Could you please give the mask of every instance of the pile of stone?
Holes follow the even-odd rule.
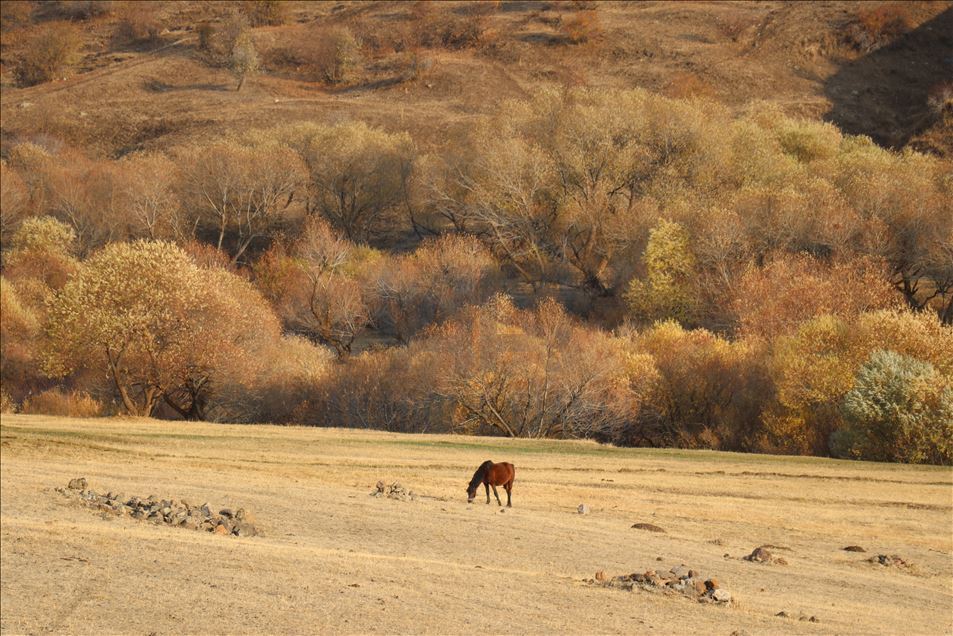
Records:
[[[751,562],[775,564],[780,565],[788,565],[787,561],[782,557],[775,557],[767,548],[772,546],[761,546],[754,549],[751,554],[747,555],[743,559]]]
[[[680,594],[704,603],[730,604],[732,599],[730,592],[721,586],[716,578],[706,578],[697,571],[682,565],[673,567],[668,573],[659,573],[655,570],[649,570],[645,572],[609,577],[602,571],[597,572],[594,579],[587,579],[586,582],[591,584],[627,590],[641,589],[656,592],[675,594]]]
[[[405,488],[398,482],[394,482],[387,486],[383,481],[378,481],[375,487],[375,490],[370,493],[370,496],[377,497],[383,497],[403,501],[413,501],[417,499],[416,493]]]
[[[127,498],[120,493],[110,492],[101,494],[89,488],[86,478],[77,478],[70,481],[67,488],[56,488],[56,491],[70,498],[75,498],[85,506],[104,513],[129,517],[154,523],[210,532],[218,535],[255,536],[259,533],[254,524],[254,516],[243,508],[235,510],[224,508],[215,515],[207,503],[195,506],[183,500],[171,499],[160,499],[153,495],[146,498],[135,497]]]
[[[890,555],[881,554],[868,558],[867,560],[872,563],[886,567],[898,567],[905,568],[911,566],[908,562],[896,555]]]

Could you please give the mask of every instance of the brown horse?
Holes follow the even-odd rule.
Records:
[[[507,493],[507,507],[511,507],[511,492],[516,470],[513,465],[505,462],[495,464],[489,459],[481,464],[474,474],[467,488],[468,503],[472,503],[475,497],[478,486],[482,483],[486,487],[487,504],[491,503],[489,492],[492,485],[494,495],[499,505],[503,506],[497,492],[496,486],[502,485]]]

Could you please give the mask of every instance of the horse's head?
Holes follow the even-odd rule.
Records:
[[[475,498],[478,484],[470,484],[466,489],[467,493],[468,503],[472,503]]]

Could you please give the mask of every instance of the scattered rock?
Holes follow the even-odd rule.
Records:
[[[788,618],[789,616],[789,614],[788,613],[784,611],[781,611],[774,615],[777,617]]]
[[[855,545],[849,545],[841,549],[850,552],[854,552],[863,553],[867,551],[863,547]]]
[[[590,509],[588,505],[584,504],[580,504],[577,508],[577,513],[585,515],[590,513]]]
[[[585,579],[585,582],[603,587],[612,587],[630,591],[637,588],[658,593],[679,594],[707,603],[730,604],[733,599],[729,591],[720,587],[717,580],[713,578],[705,580],[697,570],[687,567],[682,563],[671,568],[668,573],[660,575],[656,570],[649,569],[642,573],[635,573],[610,577],[602,570],[597,572],[594,579]]]
[[[384,497],[404,501],[413,501],[417,499],[417,495],[412,491],[406,489],[398,482],[393,482],[388,486],[382,481],[378,481],[375,487],[375,490],[370,493],[370,496],[377,497]]]
[[[70,480],[68,484],[68,488],[72,490],[86,490],[88,486],[87,480],[82,477],[78,477]]]
[[[643,530],[651,532],[661,533],[665,533],[664,529],[656,525],[648,523],[643,523],[639,522],[641,523],[636,523],[631,526],[632,528],[637,529]]]
[[[111,491],[101,495],[90,489],[85,479],[77,478],[70,481],[68,489],[57,488],[56,491],[67,497],[76,497],[78,502],[94,510],[118,516],[130,516],[134,519],[149,521],[156,525],[163,524],[224,535],[247,536],[255,536],[259,534],[254,524],[254,517],[248,510],[240,509],[234,513],[229,509],[222,509],[219,515],[214,515],[207,503],[199,507],[191,506],[188,502],[175,500],[160,500],[153,494],[144,500],[134,496],[127,499],[120,493]]]

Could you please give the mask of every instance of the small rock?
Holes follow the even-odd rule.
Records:
[[[649,523],[640,523],[632,524],[631,528],[643,530],[651,532],[660,533],[665,533],[664,529],[656,525]]]
[[[661,556],[657,556],[659,557],[656,557],[656,561],[663,561],[663,558]]]
[[[731,594],[727,590],[723,589],[716,589],[712,594],[712,599],[718,602],[727,603],[731,601]]]
[[[816,616],[811,615],[808,621],[814,623],[818,623],[819,621]]]
[[[607,576],[603,570],[601,570],[596,572],[595,577],[597,581],[603,582],[607,580]]]
[[[234,516],[234,512],[230,509],[228,508],[224,508],[219,511],[219,514],[224,517],[232,518]]]
[[[715,590],[719,589],[719,583],[716,578],[712,578],[705,581],[704,580],[704,584],[707,590]]]
[[[841,549],[850,552],[854,552],[863,553],[867,551],[863,547],[855,545],[849,545]]]
[[[673,567],[670,571],[676,578],[681,579],[689,578],[690,569],[683,565]]]
[[[70,480],[68,484],[68,488],[72,490],[84,490],[88,487],[88,483],[86,479],[82,477],[78,477]]]
[[[789,614],[785,611],[781,611],[775,614],[776,617],[788,618]]]
[[[706,583],[698,579],[693,579],[693,586],[697,594],[702,595],[706,593],[708,589]]]
[[[224,526],[222,525],[218,525],[211,531],[215,534],[220,535],[228,535],[229,533],[228,529]]]
[[[577,513],[580,514],[588,514],[590,513],[590,509],[588,505],[584,504],[580,504],[577,508]]]

